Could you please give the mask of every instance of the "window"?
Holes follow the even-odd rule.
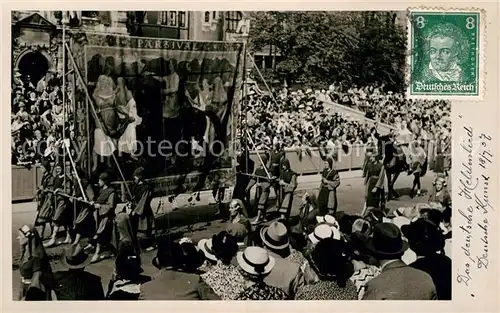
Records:
[[[238,28],[238,23],[243,17],[241,12],[237,11],[228,11],[230,12],[226,12],[225,21],[226,19],[226,24],[227,26],[226,31],[231,32],[236,32],[237,26]]]
[[[210,21],[210,13],[209,11],[205,11],[204,17],[204,21],[205,23],[209,23]]]
[[[212,18],[213,20],[217,20],[217,16],[218,18],[217,14],[218,16],[217,11],[213,11],[212,14]]]
[[[82,17],[87,18],[97,18],[99,15],[99,11],[82,11]]]
[[[186,12],[184,11],[180,11],[179,14],[179,27],[186,27]]]
[[[177,26],[177,11],[170,11],[169,16],[169,26]]]
[[[167,11],[160,11],[158,15],[158,19],[157,24],[161,25],[165,25],[167,24],[167,20],[168,14],[167,16]]]

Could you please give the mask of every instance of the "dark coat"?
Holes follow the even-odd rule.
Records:
[[[436,254],[431,256],[427,256],[423,258],[418,259],[414,262],[409,265],[412,267],[418,269],[425,272],[430,275],[436,287],[437,294],[438,300],[451,300],[452,288],[452,262],[450,258],[444,255]]]
[[[369,281],[366,286],[366,290],[362,300],[437,300],[436,289],[431,277],[426,273],[409,266],[400,260],[398,260],[385,266],[382,270],[381,274]]]
[[[68,270],[70,271],[58,272],[55,273],[56,285],[57,300],[104,300],[104,292],[100,277],[83,270]]]

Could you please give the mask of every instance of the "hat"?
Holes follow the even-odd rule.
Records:
[[[396,216],[391,220],[392,224],[396,225],[400,230],[404,225],[409,225],[411,222],[411,220],[403,216]]]
[[[367,220],[362,218],[359,218],[355,220],[352,226],[352,233],[360,233],[364,235],[369,236],[371,233],[371,225]]]
[[[105,183],[109,183],[110,179],[110,177],[108,173],[104,172],[99,175],[99,180],[103,181]]]
[[[330,226],[327,224],[321,224],[317,225],[312,233],[308,235],[308,237],[313,244],[317,243],[322,240],[327,238],[340,239],[340,233],[338,229]]]
[[[73,246],[73,245],[65,249],[61,262],[64,266],[70,269],[78,269],[86,267],[90,262],[90,258],[89,256],[80,245]]]
[[[323,224],[327,224],[332,227],[339,229],[339,224],[335,218],[331,215],[327,215],[323,216],[316,216],[316,220],[318,224],[325,223]]]
[[[408,243],[402,239],[401,232],[399,228],[395,225],[391,223],[381,223],[374,226],[373,236],[367,242],[367,248],[376,256],[380,258],[388,258],[388,259],[401,257],[408,248]]]
[[[307,94],[312,93],[312,89],[308,88],[305,93]]]
[[[402,216],[407,218],[411,220],[417,216],[419,215],[420,208],[421,209],[429,206],[426,204],[421,204],[424,206],[422,206],[419,204],[415,205],[417,206],[411,207],[401,207],[395,210],[394,211],[394,215],[398,216]]]
[[[246,237],[248,236],[248,231],[243,224],[239,223],[229,223],[226,230],[228,234],[236,238],[237,242],[244,242]]]
[[[419,254],[426,253],[434,253],[443,249],[445,244],[444,237],[440,230],[435,224],[428,220],[423,218],[421,218],[410,224],[402,226],[401,230],[404,235],[407,239],[409,243],[413,250]]]
[[[236,254],[239,248],[236,238],[225,231],[222,231],[217,234],[213,236],[211,241],[212,245],[212,250],[217,259],[227,262],[230,262]]]
[[[346,264],[348,263],[352,250],[349,244],[343,241],[330,238],[328,238],[319,242],[314,248],[309,257],[311,266],[319,275],[333,278],[337,278],[338,276],[343,274],[342,271],[346,270]]]
[[[260,234],[261,239],[264,245],[272,249],[279,250],[286,249],[289,245],[288,233],[287,229],[285,225],[279,222],[273,222],[267,227],[262,228]]]
[[[136,178],[142,179],[144,176],[144,168],[142,167],[140,167],[136,169],[133,173],[133,177],[138,177]]]
[[[197,246],[199,250],[201,250],[207,259],[213,261],[217,261],[217,257],[215,255],[213,251],[213,245],[211,237],[210,239],[202,239],[198,242]]]
[[[22,76],[20,72],[16,71],[14,74],[14,78],[15,76],[17,78]]]
[[[243,270],[247,273],[254,275],[266,275],[270,273],[275,264],[275,259],[264,249],[259,247],[251,246],[253,247],[248,247],[242,252],[237,252],[237,261],[242,270]]]

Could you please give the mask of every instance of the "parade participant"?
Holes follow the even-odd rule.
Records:
[[[340,183],[340,178],[338,173],[334,167],[334,162],[333,158],[328,158],[325,163],[325,167],[322,173],[322,180],[320,185],[320,189],[318,199],[318,208],[319,210],[318,215],[323,216],[330,213],[335,216],[337,209],[337,199],[336,190]]]
[[[273,144],[273,148],[270,155],[270,159],[269,172],[272,178],[277,178],[280,176],[280,170],[281,162],[285,156],[285,152],[281,146],[281,143],[278,141]],[[280,193],[281,189],[278,181],[273,181],[271,185],[275,191],[277,199],[278,207],[280,206],[284,196]]]
[[[113,231],[113,219],[115,215],[116,201],[116,194],[114,189],[109,185],[110,181],[109,173],[102,173],[99,177],[99,185],[100,189],[96,200],[92,203],[94,208],[98,211],[97,217],[98,227],[94,236],[86,248],[96,247],[91,262],[96,262],[105,258],[105,256],[101,255],[101,247],[110,245]]]
[[[444,174],[447,178],[449,169],[451,168],[451,139],[448,130],[443,128],[437,140],[434,153],[435,157],[434,166],[434,172],[438,174]]]
[[[64,194],[73,194],[71,178],[66,176],[60,163],[55,166],[55,174],[53,188],[54,188],[55,204],[55,212],[53,218],[53,230],[51,238],[44,246],[49,247],[53,246],[56,242],[56,236],[63,226],[66,232],[66,238],[63,243],[71,243],[70,229],[73,225],[73,211],[69,204],[70,204],[69,199]]]
[[[257,218],[251,223],[254,225],[258,224],[266,219],[266,215],[267,203],[269,195],[271,184],[269,179],[267,175],[266,166],[267,166],[268,158],[266,155],[261,155],[261,162],[259,166],[254,173],[255,177],[252,177],[246,189],[246,193],[250,193],[251,188],[256,185],[257,189],[255,195],[256,199],[258,199],[257,214]]]
[[[81,169],[77,169],[73,174],[75,188],[74,189],[74,197],[81,201],[75,201],[77,215],[75,221],[74,230],[75,234],[75,238],[72,245],[78,245],[82,237],[85,238],[90,238],[95,234],[96,228],[96,223],[93,215],[92,208],[87,202],[94,201],[94,191],[89,181],[84,178],[83,172]],[[85,193],[85,199],[81,190],[78,185],[78,179],[80,179],[80,183]]]
[[[155,227],[154,214],[150,204],[152,197],[152,190],[151,185],[144,181],[144,168],[140,167],[133,172],[134,182],[133,195],[134,197],[131,201],[131,220],[138,239],[141,245],[146,244],[146,251],[152,251],[155,247],[154,239]]]
[[[289,159],[284,158],[281,163],[282,167],[280,173],[280,177],[279,184],[281,187],[280,193],[282,197],[279,210],[278,211],[283,219],[289,219],[293,202],[293,194],[297,186],[297,174],[291,169]]]
[[[415,194],[415,188],[417,189],[416,196],[419,197],[421,193],[421,185],[420,178],[425,169],[424,168],[426,160],[426,154],[424,150],[421,145],[421,140],[419,139],[411,144],[409,152],[410,152],[411,168],[412,173],[414,176],[413,184],[410,195],[412,199]]]
[[[447,189],[446,179],[442,176],[438,176],[434,182],[433,184],[434,186],[429,195],[428,201],[431,203],[436,203],[440,204],[443,209],[445,209],[451,207],[451,197],[448,190]]]
[[[363,216],[365,212],[366,208],[370,207],[384,209],[385,203],[384,181],[385,179],[385,170],[383,165],[381,161],[381,156],[377,154],[371,156],[369,163],[367,167],[367,172],[365,180],[365,204],[364,209],[361,215]]]
[[[37,192],[37,211],[38,211],[35,223],[35,227],[38,226],[42,226],[41,236],[42,240],[45,233],[45,228],[48,223],[50,228],[50,224],[54,213],[54,201],[53,194],[46,191],[53,189],[54,179],[51,169],[50,161],[44,160],[41,165],[42,173],[42,177],[41,184]]]
[[[237,157],[236,176],[236,182],[235,186],[233,190],[233,199],[239,199],[248,207],[250,203],[250,195],[246,192],[246,188],[250,180],[248,174],[252,174],[254,171],[255,163],[249,156],[249,150],[245,149],[244,151],[239,153]]]
[[[121,212],[116,215],[114,222],[114,227],[111,241],[115,249],[117,255],[130,254],[135,255],[139,257],[140,253],[140,250],[137,238],[134,233],[130,219],[128,214],[124,212]]]
[[[27,301],[32,300],[51,300],[54,298],[52,294],[55,284],[49,259],[45,251],[40,237],[37,230],[32,226],[24,225],[19,230],[18,238],[21,252],[20,264],[21,284],[19,299]]]

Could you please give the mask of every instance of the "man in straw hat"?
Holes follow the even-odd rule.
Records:
[[[381,267],[381,274],[371,280],[367,284],[363,300],[436,300],[436,288],[430,276],[426,273],[420,270],[415,269],[406,265],[401,259],[408,246],[407,242],[402,239],[401,233],[398,227],[391,223],[380,223],[375,226],[373,232],[373,236],[367,241],[367,247],[372,255],[376,258]]]
[[[291,253],[289,241],[288,231],[285,225],[279,222],[273,222],[267,227],[263,227],[261,230],[260,235],[264,248],[268,251],[269,255],[275,259],[275,265],[270,274],[265,279],[266,284],[280,288],[291,297],[293,297],[297,290],[305,283],[299,265],[296,264],[286,259]]]
[[[279,288],[270,286],[264,282],[265,277],[269,275],[275,265],[275,260],[265,249],[258,247],[248,247],[242,252],[238,252],[237,257],[238,264],[244,274],[249,281],[248,286],[240,294],[237,298],[237,300],[286,300],[290,298],[284,291]]]
[[[66,271],[55,272],[55,278],[59,287],[56,291],[58,300],[104,300],[104,293],[100,277],[85,271],[85,267],[90,263],[90,256],[84,251],[80,245],[71,245],[65,250],[60,263],[68,270]]]

